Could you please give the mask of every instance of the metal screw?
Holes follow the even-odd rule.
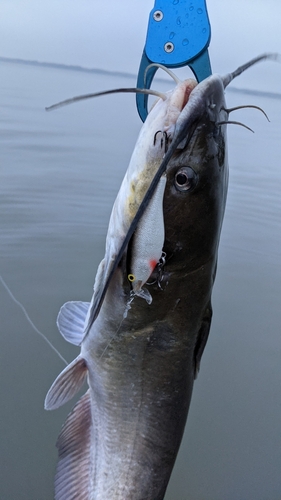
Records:
[[[154,12],[153,15],[154,20],[158,22],[162,20],[164,16],[162,11],[158,10]]]
[[[165,42],[164,48],[165,52],[170,53],[174,50],[174,44],[171,42],[167,42],[166,44]]]

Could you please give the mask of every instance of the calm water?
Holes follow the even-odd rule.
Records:
[[[280,295],[281,289],[281,171],[280,150],[281,128],[281,101],[227,92],[229,106],[251,103],[264,107],[270,118],[270,124],[258,111],[244,110],[232,115],[232,119],[244,121],[255,129],[255,135],[239,127],[229,126],[230,189],[220,247],[218,274],[213,297],[214,317],[210,336],[195,387],[184,439],[165,500],[281,500],[281,337],[280,333],[281,313]],[[55,321],[60,306],[67,300],[90,300],[97,265],[103,256],[105,236],[111,207],[124,174],[140,127],[133,96],[111,96],[46,113],[44,107],[67,97],[97,90],[135,84],[131,79],[1,62],[0,68],[1,138],[0,160],[1,246],[0,272],[18,299],[23,303],[37,327],[42,330],[70,362],[79,351],[63,340],[56,329]],[[0,351],[1,388],[0,427],[1,445],[0,500],[51,500],[53,496],[53,478],[56,461],[55,441],[72,403],[54,412],[45,412],[43,408],[44,397],[54,379],[65,365],[33,331],[23,315],[0,284],[0,312],[1,322]],[[270,91],[270,76],[266,87]]]

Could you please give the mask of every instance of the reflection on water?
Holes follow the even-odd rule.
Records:
[[[280,252],[281,243],[280,218],[280,101],[228,92],[227,97],[230,105],[253,103],[263,107],[270,117],[270,124],[255,110],[238,111],[234,119],[244,121],[256,130],[254,135],[240,127],[229,126],[230,188],[220,248],[218,273],[214,293],[214,319],[199,378],[196,382],[184,439],[165,500],[280,500],[281,439],[280,435],[281,405],[280,279],[281,275]],[[97,266],[104,253],[104,243],[110,210],[128,163],[140,125],[133,96],[111,96],[79,104],[50,113],[44,111],[45,106],[77,94],[133,84],[124,77],[114,77],[5,63],[1,63],[0,101],[1,105],[1,221],[1,273],[18,299],[24,304],[37,327],[46,334],[68,361],[72,360],[79,350],[60,338],[55,322],[58,309],[67,300],[89,300]],[[47,500],[53,497],[53,477],[56,460],[55,442],[61,425],[73,403],[51,413],[43,411],[44,396],[63,364],[32,330],[21,311],[11,300],[4,288],[0,287],[1,336],[0,341],[1,396],[0,423],[2,465],[0,483],[0,499]],[[267,89],[271,79],[267,72]]]

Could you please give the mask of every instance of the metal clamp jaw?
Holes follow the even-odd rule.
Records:
[[[155,0],[155,5],[150,13],[146,41],[139,69],[137,84],[137,88],[150,88],[152,81],[157,70],[156,66],[148,69],[146,68],[152,63],[159,63],[169,68],[174,68],[188,65],[193,72],[198,82],[211,75],[211,67],[208,52],[208,47],[210,42],[211,32],[205,0]],[[143,94],[137,94],[136,99],[138,112],[143,122],[148,114],[147,108],[148,96]]]

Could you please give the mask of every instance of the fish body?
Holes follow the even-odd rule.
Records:
[[[58,317],[58,326],[65,339],[81,347],[81,353],[57,378],[47,394],[45,408],[50,409],[59,407],[76,393],[87,377],[89,389],[76,405],[66,421],[58,440],[59,459],[55,483],[55,499],[60,500],[159,500],[163,499],[183,434],[193,387],[209,332],[212,314],[211,297],[216,271],[219,240],[226,202],[228,179],[226,132],[227,114],[223,90],[230,79],[214,75],[199,84],[189,81],[169,94],[167,100],[157,102],[143,126],[127,172],[113,208],[107,237],[105,257],[98,269],[92,303],[72,302],[63,305]],[[141,216],[141,222],[122,253],[122,244],[155,174],[166,160],[165,171],[160,177],[162,187],[155,199],[155,208],[149,202]],[[144,252],[143,236],[152,238],[154,259],[160,259],[152,271],[145,271],[137,292],[128,277],[135,269]],[[154,231],[151,222],[158,207],[160,215],[154,219],[159,226],[163,218],[163,231]],[[121,259],[116,260],[121,248]],[[139,290],[148,290],[142,296]]]

